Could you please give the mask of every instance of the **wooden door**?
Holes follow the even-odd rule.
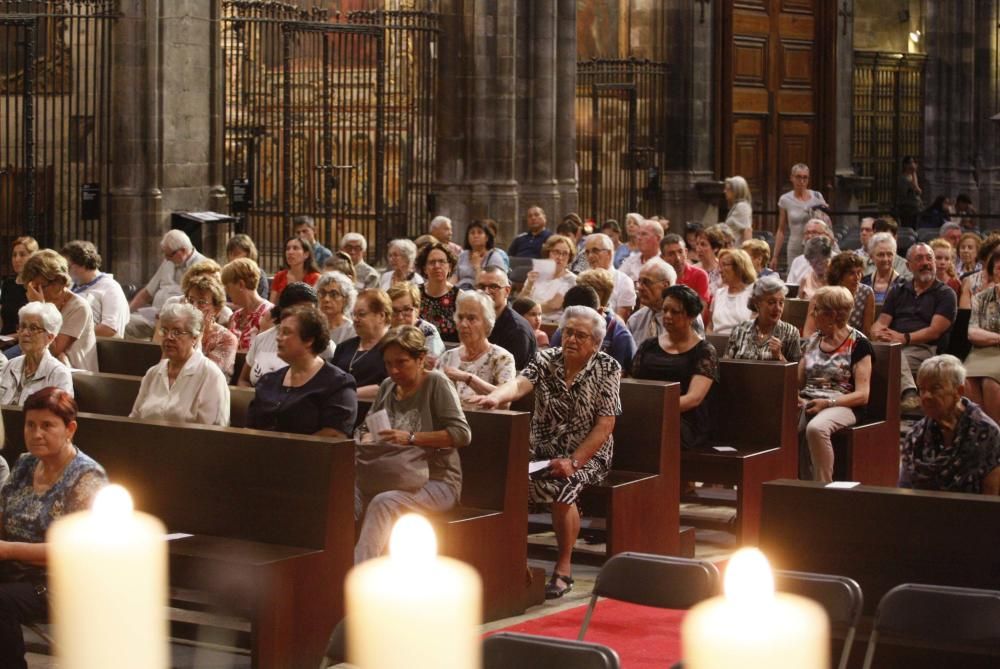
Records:
[[[832,176],[834,153],[825,146],[833,137],[835,119],[833,66],[837,22],[834,0],[732,0],[719,4],[724,8],[720,23],[721,63],[719,169],[721,177],[740,175],[747,179],[751,189],[754,212],[775,211],[778,196],[790,188],[789,173],[792,165],[802,162],[810,166],[812,188],[831,196],[825,181]],[[777,218],[773,215],[757,219],[756,224],[774,230]]]

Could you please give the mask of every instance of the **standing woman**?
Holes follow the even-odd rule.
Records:
[[[994,421],[1000,419],[1000,290],[997,283],[1000,278],[1000,251],[995,251],[987,261],[985,271],[991,278],[992,285],[976,294],[973,298],[968,330],[968,338],[973,347],[965,359],[968,398],[981,406]]]
[[[508,269],[507,263],[499,250],[495,248],[495,239],[492,232],[482,221],[477,220],[470,223],[466,230],[466,235],[464,249],[458,258],[455,274],[455,282],[460,290],[471,290],[476,286],[480,272],[487,267],[500,267],[505,273]]]
[[[753,234],[752,227],[752,211],[750,191],[746,180],[740,176],[735,176],[726,179],[724,192],[730,208],[725,223],[731,230],[736,240],[737,246],[752,238]]]
[[[20,308],[27,304],[28,300],[25,287],[16,281],[28,257],[39,249],[38,241],[29,236],[22,236],[14,240],[11,259],[13,275],[4,279],[0,288],[0,335],[10,335],[16,332],[18,324],[17,314]]]
[[[331,271],[323,274],[316,285],[320,309],[327,319],[329,327],[329,339],[338,345],[356,335],[353,323],[349,316],[353,311],[357,296],[357,292],[353,280],[341,272]]]
[[[238,350],[245,351],[249,348],[251,342],[261,329],[261,319],[274,305],[261,297],[256,288],[259,284],[260,270],[256,263],[248,258],[238,258],[226,264],[222,269],[221,280],[230,299],[236,308],[227,327],[238,339]]]
[[[420,272],[425,278],[425,282],[419,286],[420,294],[420,317],[434,325],[444,341],[457,342],[458,336],[454,317],[459,288],[449,281],[458,260],[447,246],[439,242],[434,242],[423,247],[418,255],[417,266]]]
[[[298,237],[290,237],[285,244],[285,267],[274,275],[271,287],[270,302],[277,303],[281,293],[289,283],[304,282],[313,287],[321,274],[315,263],[313,246],[308,241]]]
[[[822,194],[809,188],[810,171],[807,165],[800,163],[793,166],[791,170],[791,179],[793,190],[782,195],[778,201],[779,217],[771,266],[776,271],[783,244],[787,241],[786,255],[788,267],[792,264],[793,259],[802,253],[804,225],[815,216],[814,210],[826,208],[827,204]]]
[[[408,282],[418,285],[424,283],[424,278],[415,271],[415,263],[417,255],[417,246],[412,240],[402,238],[393,240],[388,245],[387,257],[389,269],[381,274],[378,281],[378,286],[382,291],[387,291],[396,284]]]
[[[380,343],[389,331],[389,326],[392,315],[392,304],[387,294],[383,290],[371,289],[359,292],[353,312],[353,323],[357,336],[347,340],[336,347],[332,363],[342,370],[354,376],[357,384],[358,400],[373,400],[380,385],[387,375],[383,359]]]
[[[749,303],[753,289],[753,285],[757,278],[752,262],[748,254],[740,249],[724,249],[719,256],[719,263],[721,275],[721,285],[716,291],[707,313],[706,331],[713,334],[728,334],[739,324],[752,318]]]

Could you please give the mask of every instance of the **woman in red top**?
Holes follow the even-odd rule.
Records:
[[[298,237],[290,237],[285,244],[285,268],[275,274],[271,284],[270,302],[276,304],[282,291],[289,283],[298,282],[304,282],[313,287],[321,274],[315,264],[312,244],[305,240]]]

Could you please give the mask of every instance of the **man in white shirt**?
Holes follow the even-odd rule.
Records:
[[[430,223],[428,233],[450,249],[456,256],[460,255],[463,250],[461,246],[452,241],[453,230],[451,218],[443,216],[436,216]]]
[[[126,336],[139,339],[151,339],[156,316],[170,297],[182,294],[181,280],[185,272],[195,263],[205,259],[200,253],[195,250],[189,237],[183,231],[174,229],[169,231],[163,236],[160,245],[164,259],[148,284],[135,295],[129,305],[132,313],[126,329]],[[139,311],[149,306],[153,307],[151,311]]]
[[[630,254],[622,263],[619,269],[635,282],[639,279],[640,271],[651,258],[659,256],[660,252],[659,244],[665,234],[662,225],[657,221],[648,219],[639,224],[639,229],[636,235],[636,242],[639,250]]]
[[[67,260],[70,275],[74,283],[71,291],[89,301],[93,315],[94,331],[97,336],[123,338],[129,321],[129,305],[123,289],[111,274],[100,272],[102,259],[94,245],[90,241],[75,240],[66,244],[60,252]]]
[[[608,307],[624,320],[627,320],[636,304],[637,298],[633,280],[623,273],[613,267],[614,243],[610,237],[602,233],[593,233],[587,237],[584,246],[584,251],[590,268],[608,270],[614,277],[614,287]]]
[[[821,235],[828,237],[831,242],[833,247],[832,254],[835,255],[840,252],[834,234],[826,222],[820,219],[811,219],[806,223],[803,233],[803,247],[808,240]],[[804,254],[795,257],[789,268],[786,283],[791,284],[799,284],[806,275],[810,271],[811,267]]]
[[[641,306],[628,320],[628,326],[637,345],[650,337],[657,336],[665,330],[662,321],[663,290],[676,283],[676,273],[673,267],[657,255],[642,266],[637,283],[637,291],[638,301]]]

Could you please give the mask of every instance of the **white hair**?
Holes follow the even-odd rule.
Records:
[[[660,240],[665,234],[663,226],[660,222],[652,219],[646,219],[640,223],[640,228],[648,228],[652,230]]]
[[[659,256],[654,256],[643,264],[640,271],[649,270],[653,271],[662,279],[666,279],[670,285],[675,285],[677,280],[676,270]]]
[[[599,313],[590,307],[581,305],[573,305],[565,308],[561,317],[559,326],[560,330],[564,329],[568,321],[573,318],[577,318],[588,320],[591,325],[591,333],[594,343],[599,346],[603,341],[606,334],[606,321]]]
[[[493,300],[483,292],[479,291],[459,291],[456,301],[456,305],[455,322],[458,323],[458,317],[457,310],[465,303],[474,303],[479,306],[483,319],[486,324],[486,335],[489,336],[495,324],[496,316]]]
[[[635,213],[627,213],[625,216],[625,221],[626,227],[630,218],[639,226],[646,220],[641,214]]]
[[[946,381],[956,388],[964,384],[966,377],[966,371],[958,357],[948,354],[942,354],[926,359],[920,366],[917,376],[918,382],[925,379],[939,381]]]
[[[367,252],[367,241],[365,237],[359,233],[355,232],[349,232],[341,237],[339,243],[339,248],[342,249],[350,242],[359,242],[362,247],[362,252]]]
[[[415,261],[417,254],[417,248],[414,242],[408,239],[401,238],[390,241],[388,245],[388,251],[390,252],[394,249],[398,250],[401,253],[407,258],[410,265],[412,266]]]
[[[189,328],[193,335],[196,337],[200,336],[203,326],[203,316],[202,312],[192,305],[186,302],[180,301],[165,304],[159,315],[159,321],[162,327],[168,322],[175,323],[185,323],[185,327]]]
[[[813,218],[808,220],[803,228],[804,231],[805,226],[814,225],[821,225],[823,234],[828,236],[832,235],[832,230],[825,220],[817,218]]]
[[[315,289],[318,293],[328,285],[332,283],[336,285],[337,289],[345,296],[344,314],[350,315],[353,311],[357,296],[357,291],[352,280],[344,274],[338,271],[327,271],[316,282]]]
[[[445,224],[450,225],[452,224],[452,220],[445,216],[437,216],[432,219],[429,225],[429,230],[432,231]]]
[[[784,297],[788,294],[788,289],[785,283],[775,274],[758,278],[753,285],[752,296],[751,300],[755,301],[760,299],[767,295],[779,293]]]
[[[173,229],[166,232],[161,240],[161,248],[166,251],[171,252],[175,252],[182,249],[186,250],[193,249],[193,245],[188,235],[180,229]]]
[[[51,335],[58,335],[62,327],[63,322],[63,318],[59,310],[52,303],[46,302],[29,302],[18,310],[18,317],[22,322],[25,316],[35,316],[39,317],[46,332]]]
[[[890,232],[878,232],[873,235],[869,241],[868,246],[869,255],[873,254],[876,247],[881,244],[889,244],[894,254],[897,252],[897,244],[895,239]]]
[[[606,234],[598,232],[599,233],[593,233],[587,236],[586,241],[588,242],[592,239],[597,240],[601,248],[605,250],[614,251],[614,244],[611,238]]]

